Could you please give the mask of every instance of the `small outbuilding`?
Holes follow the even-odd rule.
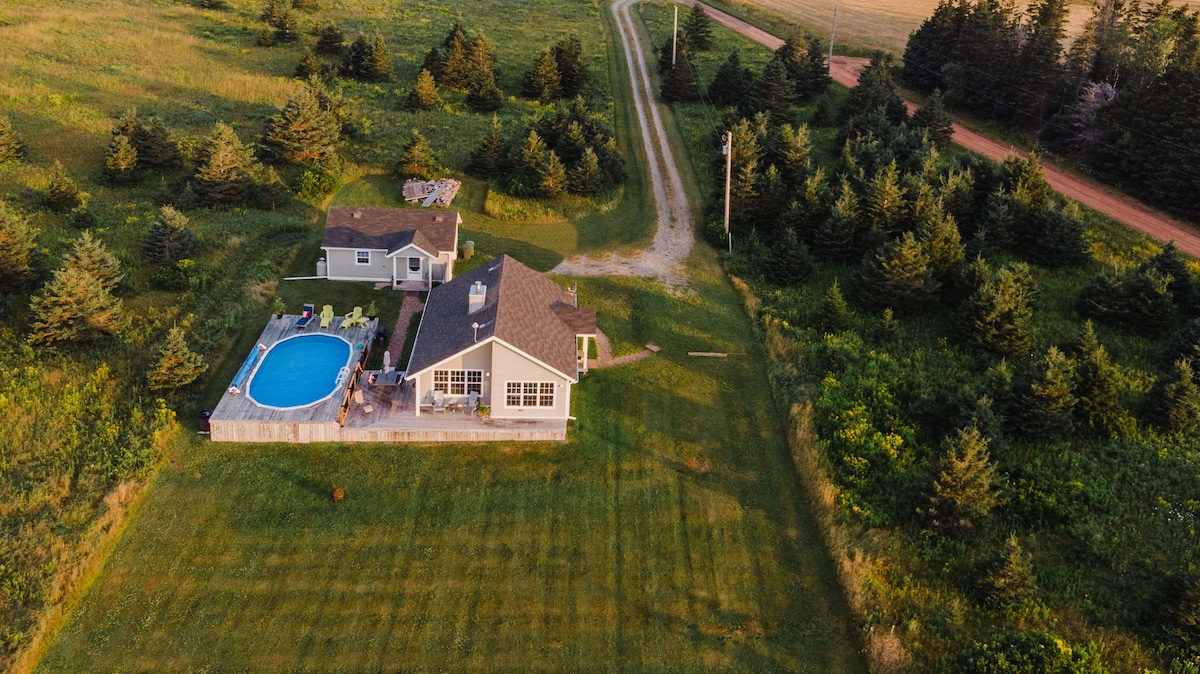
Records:
[[[326,252],[327,266],[326,278],[330,280],[388,282],[395,290],[429,290],[436,284],[447,283],[453,279],[453,263],[457,259],[458,229],[463,220],[457,211],[346,207],[332,207],[328,210],[322,247]]]

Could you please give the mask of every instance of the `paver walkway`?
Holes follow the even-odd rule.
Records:
[[[424,304],[420,299],[418,293],[413,291],[405,291],[402,305],[387,348],[392,366],[398,369],[403,369],[408,364],[399,362],[404,349],[407,335],[407,330],[412,316],[424,310]]]

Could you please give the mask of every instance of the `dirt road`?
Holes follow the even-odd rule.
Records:
[[[1133,198],[1047,163],[1042,164],[1047,182],[1061,194],[1162,242],[1173,240],[1181,250],[1200,259],[1200,233],[1190,226],[1150,208]],[[1012,153],[1025,157],[1025,153],[969,130],[956,123],[954,127],[954,143],[997,161],[1002,161]],[[783,43],[781,39],[737,18],[705,5],[706,12],[716,21],[773,50]],[[850,88],[857,84],[858,75],[867,60],[835,56],[829,72],[834,80]],[[677,0],[682,4],[689,6],[696,4],[696,0]],[[908,102],[910,110],[916,107],[915,103]]]
[[[640,36],[628,9],[639,0],[616,0],[611,6],[616,20],[630,75],[634,105],[648,164],[656,213],[656,231],[651,248],[627,255],[612,254],[602,257],[578,256],[563,262],[550,271],[556,273],[588,276],[601,275],[633,275],[657,278],[670,287],[681,288],[687,283],[682,264],[694,245],[692,216],[666,133],[647,66]]]

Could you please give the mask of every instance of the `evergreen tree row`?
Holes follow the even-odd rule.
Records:
[[[607,121],[591,110],[584,98],[578,96],[572,103],[551,113],[538,113],[508,139],[498,120],[493,118],[492,127],[472,155],[468,170],[478,177],[496,181],[507,191],[518,196],[556,197],[566,193],[590,196],[620,184],[625,178],[624,161],[619,152],[613,132]]]
[[[1077,37],[1066,41],[1067,4],[1065,0],[1034,0],[1023,16],[1012,3],[944,0],[908,41],[904,57],[904,77],[919,90],[944,92],[947,105],[1017,125],[1037,133],[1043,142],[1059,150],[1075,153],[1096,172],[1149,200],[1177,212],[1192,213],[1200,203],[1200,118],[1193,114],[1200,102],[1200,61],[1194,57],[1200,47],[1200,13],[1165,2],[1145,4],[1101,0]]]

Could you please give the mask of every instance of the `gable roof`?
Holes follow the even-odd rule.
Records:
[[[435,255],[441,252],[451,252],[456,251],[458,224],[462,221],[457,211],[433,211],[422,209],[400,209],[345,207],[332,207],[328,209],[322,248],[339,248],[387,250],[389,255],[410,244]]]
[[[575,308],[573,295],[565,288],[507,255],[502,255],[430,291],[408,366],[409,373],[420,372],[480,343],[494,337],[540,361],[573,381],[577,381],[577,334],[595,334],[595,309]],[[478,281],[486,287],[484,307],[468,315],[469,290]],[[479,323],[478,332],[471,326]]]

